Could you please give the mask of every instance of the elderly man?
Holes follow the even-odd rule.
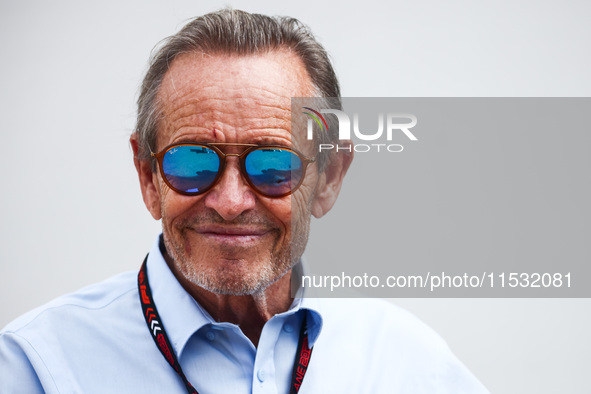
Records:
[[[197,18],[163,44],[153,58],[139,96],[137,131],[130,138],[144,202],[154,219],[162,219],[162,231],[138,273],[128,273],[58,299],[16,320],[2,331],[0,339],[0,385],[2,393],[133,393],[298,393],[364,392],[369,393],[474,393],[487,392],[432,331],[411,316],[386,303],[374,300],[333,300],[292,297],[289,280],[301,269],[300,259],[306,245],[311,214],[320,218],[333,207],[352,157],[346,151],[326,157],[317,155],[315,145],[291,129],[291,97],[339,97],[339,86],[325,51],[298,21],[286,18],[273,18],[231,10],[224,10]]]

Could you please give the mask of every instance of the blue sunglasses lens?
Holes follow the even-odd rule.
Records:
[[[245,163],[245,170],[253,187],[263,194],[270,196],[280,196],[289,194],[299,184],[303,174],[303,163],[299,156],[290,150],[278,148],[261,148],[252,151],[246,156]]]
[[[220,159],[218,155],[214,150],[201,146],[177,146],[170,149],[164,154],[162,161],[162,170],[167,180],[176,190],[187,193],[193,193],[197,194],[206,190],[213,184],[218,174],[220,166]]]

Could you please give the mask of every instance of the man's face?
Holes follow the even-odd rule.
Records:
[[[169,189],[158,172],[151,175],[158,201],[149,208],[155,218],[161,217],[166,248],[175,270],[192,283],[216,293],[239,295],[253,293],[265,288],[288,272],[302,252],[307,241],[311,208],[318,182],[320,178],[315,163],[309,166],[304,182],[296,192],[289,196],[280,198],[264,197],[249,187],[241,175],[238,158],[230,156],[220,182],[201,196],[183,196]],[[159,93],[164,115],[159,127],[157,150],[178,142],[213,142],[280,145],[290,147],[296,143],[291,137],[291,96],[311,96],[313,89],[309,77],[300,59],[284,50],[255,56],[241,56],[186,54],[176,58],[166,75]],[[295,147],[309,157],[314,156],[312,145],[299,145]],[[227,153],[241,153],[245,147],[221,147]]]

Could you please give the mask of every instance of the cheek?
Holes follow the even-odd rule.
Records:
[[[174,192],[164,184],[162,183],[160,187],[160,200],[163,224],[163,225],[168,227],[176,218],[184,216],[182,215],[191,209],[191,208],[199,198],[195,196],[184,196]]]
[[[305,193],[306,189],[302,186],[298,191],[292,195],[291,201],[289,205],[289,219],[291,223],[292,228],[297,227],[300,222],[305,218],[310,215],[310,207],[309,194]]]
[[[292,206],[293,213],[301,215],[305,212],[309,212],[314,195],[316,190],[317,184],[316,178],[311,177],[307,176],[306,180],[300,187],[293,195]]]
[[[293,199],[291,195],[286,197],[277,199],[266,199],[265,207],[268,212],[288,230],[290,229],[292,217],[292,207]]]

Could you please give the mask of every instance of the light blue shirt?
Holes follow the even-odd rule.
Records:
[[[300,390],[300,394],[315,393],[488,393],[485,389],[455,357],[441,338],[412,315],[384,301],[367,299],[295,299],[289,310],[275,316],[265,324],[256,348],[235,324],[215,321],[182,287],[166,265],[156,241],[148,257],[148,273],[154,299],[173,348],[188,379],[200,394],[288,393],[303,314],[307,314],[309,342],[314,348],[307,372]],[[0,331],[0,394],[25,393],[187,393],[180,378],[163,357],[152,340],[143,317],[137,289],[137,272],[129,272],[59,298],[18,318]]]

